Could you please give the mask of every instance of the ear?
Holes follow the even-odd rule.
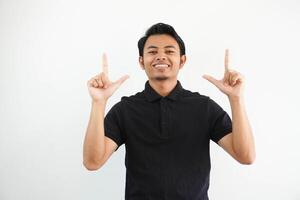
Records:
[[[180,58],[180,64],[179,69],[181,69],[184,65],[186,61],[187,57],[186,59],[186,55],[182,55]]]
[[[140,66],[143,70],[145,70],[143,57],[141,55],[139,58],[139,62]]]

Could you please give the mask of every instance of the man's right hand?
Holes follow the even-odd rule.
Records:
[[[125,75],[120,78],[116,81],[113,82],[109,80],[108,75],[108,66],[106,54],[103,54],[102,59],[102,72],[99,74],[90,79],[87,83],[89,93],[91,97],[94,102],[106,102],[108,99],[119,87],[128,77],[129,79],[129,75]]]

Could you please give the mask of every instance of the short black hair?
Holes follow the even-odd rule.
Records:
[[[151,35],[155,35],[166,34],[174,38],[178,44],[180,49],[180,56],[185,55],[185,45],[183,41],[172,26],[167,24],[162,23],[158,23],[153,25],[148,29],[143,37],[139,39],[138,43],[139,55],[142,56],[143,56],[143,52],[145,44],[147,40]]]

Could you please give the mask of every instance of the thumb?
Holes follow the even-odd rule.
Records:
[[[203,75],[202,77],[207,80],[213,84],[217,87],[219,88],[220,84],[219,80],[218,80],[213,77],[209,75]]]
[[[123,76],[113,83],[114,87],[116,87],[116,89],[126,80],[129,78],[129,75],[125,75]]]

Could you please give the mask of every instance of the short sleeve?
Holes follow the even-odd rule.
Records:
[[[227,113],[227,112],[222,109],[216,102],[209,98],[208,101],[208,113],[209,125],[209,129],[210,139],[214,141],[216,143],[223,137],[228,134],[232,132],[232,122],[230,117]]]
[[[104,119],[104,128],[105,136],[108,137],[114,141],[118,146],[116,150],[115,151],[123,144],[124,144],[125,139],[124,138],[123,132],[121,124],[122,122],[121,113],[121,108],[120,110],[121,105],[120,102],[116,104],[109,110]]]

